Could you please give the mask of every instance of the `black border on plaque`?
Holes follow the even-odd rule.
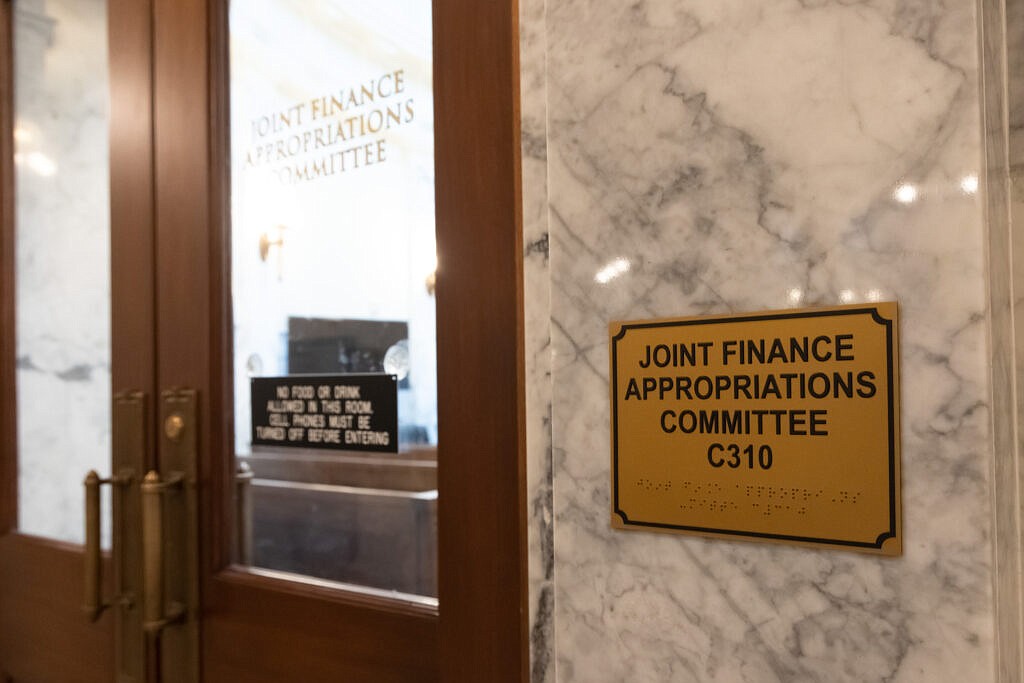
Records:
[[[611,355],[612,375],[611,380],[615,398],[612,403],[613,512],[618,515],[626,526],[658,528],[742,537],[854,547],[880,549],[886,540],[896,537],[897,514],[896,507],[896,420],[894,400],[893,335],[893,321],[882,316],[877,307],[861,307],[841,310],[810,311],[701,318],[689,320],[621,324],[620,330],[612,339]],[[619,505],[618,436],[618,412],[617,343],[631,329],[666,327],[678,327],[722,323],[733,323],[867,314],[886,329],[886,345],[889,469],[889,529],[881,533],[874,543],[855,541],[768,533],[630,520]]]

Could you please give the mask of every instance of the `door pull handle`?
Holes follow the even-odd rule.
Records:
[[[89,620],[95,623],[110,606],[115,644],[113,662],[116,680],[127,683],[146,680],[146,641],[141,626],[141,612],[139,605],[142,584],[140,556],[141,538],[139,512],[140,479],[146,463],[148,402],[145,393],[138,391],[120,391],[114,395],[111,408],[112,423],[111,442],[111,478],[104,479],[94,470],[88,472],[84,479],[85,535],[84,554],[84,599],[82,608]],[[111,552],[112,598],[104,599],[103,561],[101,551],[101,491],[104,484],[111,485],[112,507]]]
[[[152,452],[146,429],[150,412],[143,392],[122,392],[115,395],[113,404],[112,475],[108,480],[91,470],[83,481],[85,494],[84,611],[93,622],[110,606],[114,617],[116,681],[144,681],[157,670],[161,681],[199,681],[199,613],[198,512],[196,451],[196,391],[184,389],[162,392],[158,417],[165,428],[158,433],[159,459]],[[103,598],[103,563],[100,540],[101,492],[103,483],[111,485],[113,508],[112,532],[113,598]],[[159,460],[161,470],[152,470],[143,478],[150,460]]]
[[[124,595],[120,586],[116,587],[114,597],[110,600],[102,598],[102,562],[100,534],[100,513],[101,484],[111,484],[113,494],[117,499],[113,507],[119,511],[124,510],[120,500],[125,488],[133,482],[131,476],[123,474],[105,479],[101,478],[95,470],[89,470],[83,482],[85,493],[85,544],[84,553],[85,569],[83,610],[91,622],[95,622],[107,608],[114,604],[132,605],[131,596]],[[123,551],[121,540],[123,532],[121,516],[115,514],[113,534],[112,552],[115,556],[115,563],[120,561],[118,554]]]
[[[181,491],[186,484],[182,474],[174,474],[164,481],[154,469],[147,473],[141,485],[143,538],[142,542],[143,560],[143,629],[148,633],[157,634],[167,626],[184,620],[186,609],[182,603],[173,601],[167,605],[164,580],[165,538],[164,533],[164,516],[165,494]]]

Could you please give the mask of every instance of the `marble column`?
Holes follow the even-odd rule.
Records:
[[[547,0],[542,17],[537,2],[521,6],[528,357],[530,408],[531,595],[534,681],[780,681],[1017,681],[1004,672],[1006,627],[996,617],[996,579],[1016,558],[996,541],[996,508],[1007,503],[992,472],[1013,457],[995,438],[1006,423],[992,394],[1003,386],[991,374],[994,334],[1014,334],[993,328],[983,139],[979,17],[973,3],[891,2],[649,0],[619,5],[595,0]],[[749,311],[895,299],[901,305],[902,431],[904,554],[895,558],[609,529],[608,321]],[[553,486],[548,510],[545,469],[550,461]],[[549,433],[545,429],[545,390],[551,390]],[[1019,523],[1019,508],[1004,517]]]

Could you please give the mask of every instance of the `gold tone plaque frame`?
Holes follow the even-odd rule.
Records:
[[[898,310],[895,301],[844,306],[731,315],[618,322],[609,323],[611,435],[611,526],[616,529],[657,531],[851,550],[882,555],[902,554]]]

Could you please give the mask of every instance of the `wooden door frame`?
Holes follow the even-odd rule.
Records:
[[[435,57],[436,209],[440,267],[437,278],[439,429],[445,442],[439,469],[439,554],[444,557],[439,574],[440,618],[413,607],[298,585],[282,588],[230,567],[230,542],[221,525],[204,524],[203,593],[214,601],[205,608],[204,629],[212,644],[231,641],[256,671],[263,646],[286,632],[305,637],[311,649],[303,664],[311,674],[339,675],[316,632],[317,615],[338,610],[373,620],[381,630],[402,630],[398,650],[382,650],[356,630],[340,634],[365,648],[365,660],[353,664],[353,674],[372,670],[375,661],[398,658],[438,667],[443,681],[527,681],[528,673],[525,483],[524,383],[518,84],[518,9],[516,1],[434,0]],[[217,44],[227,20],[224,0],[111,0],[111,25],[130,37],[116,61],[123,69],[112,92],[112,127],[127,127],[124,146],[112,145],[112,167],[124,172],[112,178],[111,216],[115,239],[130,245],[131,254],[112,254],[112,280],[120,298],[111,305],[116,339],[112,352],[113,390],[140,389],[155,397],[160,388],[190,386],[199,389],[204,414],[218,417],[200,425],[202,518],[231,519],[229,459],[210,456],[233,450],[230,352],[231,326],[225,282],[230,254],[227,230],[228,150],[212,141],[227,141],[226,46]],[[17,454],[15,402],[14,281],[12,62],[10,53],[0,56],[0,318],[5,333],[0,338],[0,531],[3,553],[39,551],[55,561],[46,578],[60,577],[62,591],[78,596],[80,552],[16,535]],[[98,627],[82,625],[80,646],[109,661],[109,616]],[[19,630],[31,642],[52,642],[54,624],[67,620],[66,608]],[[169,250],[195,255],[195,267],[187,273],[169,272],[158,257]],[[286,623],[267,623],[263,616],[276,603],[291,605]],[[10,36],[13,5],[0,2],[0,30]],[[36,576],[24,598],[54,589]],[[218,680],[218,663],[207,661],[208,680]],[[259,605],[246,604],[255,589],[262,596]],[[198,349],[185,340],[210,340]]]

